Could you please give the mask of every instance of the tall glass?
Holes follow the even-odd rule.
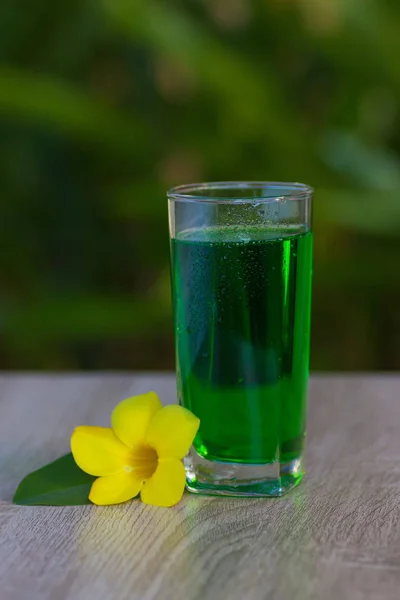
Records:
[[[199,416],[201,424],[192,448],[185,460],[188,489],[193,492],[245,496],[280,496],[302,479],[306,416],[309,355],[312,258],[311,204],[313,190],[309,186],[296,183],[250,182],[223,182],[188,185],[174,188],[168,192],[177,377],[179,402]]]

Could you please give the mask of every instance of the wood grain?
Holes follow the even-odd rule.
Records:
[[[175,401],[175,382],[171,375],[124,375],[32,376],[0,376],[0,600],[267,600],[398,600],[400,596],[400,540],[399,517],[400,491],[400,378],[395,376],[337,376],[313,378],[310,388],[309,437],[307,456],[308,475],[301,486],[282,499],[226,499],[186,495],[179,505],[171,509],[152,508],[135,501],[119,507],[16,507],[10,501],[18,481],[28,472],[68,451],[69,432],[78,424],[107,424],[111,409],[121,398],[154,388],[166,403]]]

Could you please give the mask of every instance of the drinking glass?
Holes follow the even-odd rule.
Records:
[[[280,496],[299,482],[303,475],[303,456],[306,420],[310,330],[310,318],[313,238],[311,224],[312,187],[297,183],[257,182],[219,182],[178,186],[168,192],[177,379],[179,402],[200,418],[200,428],[185,462],[188,488],[191,492],[243,496]]]

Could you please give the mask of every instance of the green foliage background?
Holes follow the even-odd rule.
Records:
[[[0,169],[2,189],[0,204],[0,367],[32,369],[121,368],[170,368],[173,363],[165,189],[189,181],[243,179],[303,181],[316,187],[314,222],[316,238],[315,252],[312,365],[314,369],[398,369],[400,365],[400,142],[399,119],[400,83],[400,4],[395,0],[72,0],[60,3],[43,0],[1,0],[0,9]]]

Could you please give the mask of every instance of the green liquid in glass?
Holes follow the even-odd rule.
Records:
[[[193,411],[201,420],[201,427],[193,445],[200,455],[210,460],[239,462],[249,464],[291,461],[301,454],[305,436],[306,394],[308,372],[312,261],[312,234],[293,228],[253,228],[215,227],[198,230],[188,230],[172,241],[174,305],[176,324],[176,341],[179,390],[183,405]]]

